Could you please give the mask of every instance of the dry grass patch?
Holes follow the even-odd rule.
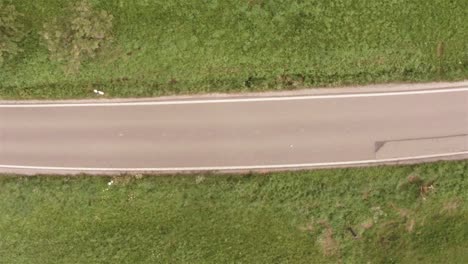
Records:
[[[361,222],[361,226],[364,230],[368,230],[370,229],[374,226],[374,222],[372,218],[370,218],[368,219],[362,223]]]
[[[463,200],[459,198],[455,198],[455,199],[450,200],[443,204],[442,213],[445,213],[452,214],[457,212],[462,204]]]
[[[406,231],[410,233],[413,232],[416,223],[414,219],[409,219],[406,223],[405,230],[406,228]]]
[[[313,232],[315,230],[314,226],[312,222],[308,223],[304,225],[299,227],[299,230],[305,232]]]
[[[321,247],[322,253],[323,251],[324,256],[330,257],[334,257],[339,256],[340,252],[339,244],[337,240],[334,238],[334,234],[333,229],[329,223],[330,222],[324,221],[320,221],[319,224],[323,226],[324,230],[322,234],[318,239],[318,241]]]

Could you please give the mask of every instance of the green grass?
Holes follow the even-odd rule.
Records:
[[[58,64],[49,62],[46,49],[42,46],[38,35],[43,23],[60,14],[70,1],[60,0],[38,0],[34,1],[13,1],[19,10],[25,14],[23,20],[29,30],[28,36],[21,44],[25,52],[3,65],[0,74],[0,99],[61,98],[80,98],[94,96],[92,89],[103,89],[109,97],[152,96],[175,94],[274,90],[318,86],[330,86],[401,81],[460,80],[468,77],[468,0],[435,0],[431,1],[411,0],[315,0],[311,1],[289,0],[215,0],[211,1],[163,0],[91,0],[97,7],[113,14],[115,18],[115,41],[112,48],[96,60],[86,62],[79,75],[65,75]],[[444,42],[444,52],[437,54],[437,46]]]
[[[21,177],[5,176],[0,178],[0,262],[7,263],[323,263],[467,263],[468,256],[468,161],[459,161],[417,165],[279,173],[264,175],[253,174],[244,176],[217,175],[147,177],[126,176],[113,178],[113,184],[109,185],[110,177]],[[350,229],[357,233],[354,238]]]

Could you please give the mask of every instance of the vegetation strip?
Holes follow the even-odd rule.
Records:
[[[47,176],[27,177],[3,175],[0,179],[0,255],[3,262],[10,263],[217,263],[233,262],[254,263],[368,263],[465,263],[467,259],[468,235],[468,161],[453,161],[417,165],[292,172],[238,176],[203,174],[188,176],[151,177],[142,175],[111,177],[59,177]]]
[[[8,32],[9,38],[0,38],[0,99],[51,99],[105,97],[147,97],[172,94],[257,91],[291,89],[316,86],[332,86],[397,81],[459,80],[468,78],[468,56],[466,42],[468,38],[468,0],[441,1],[399,0],[393,1],[373,0],[293,1],[233,0],[208,2],[177,0],[172,1],[152,0],[119,1],[107,0],[78,0],[69,2],[56,0],[18,1],[4,0],[0,17],[9,23],[0,24],[2,31]]]

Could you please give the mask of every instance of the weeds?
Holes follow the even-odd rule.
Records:
[[[18,44],[23,38],[25,34],[23,31],[24,27],[19,20],[23,15],[16,10],[15,6],[10,4],[6,4],[0,0],[0,67],[6,58],[7,57],[12,57],[22,51]]]
[[[113,16],[104,11],[96,11],[88,0],[81,0],[70,7],[70,10],[65,11],[65,15],[54,19],[52,22],[44,24],[44,28],[41,34],[49,51],[51,60],[55,60],[61,62],[65,62],[65,70],[69,73],[78,73],[78,72],[83,61],[88,58],[93,58],[97,56],[112,39],[111,34]]]

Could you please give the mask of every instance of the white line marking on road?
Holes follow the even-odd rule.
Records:
[[[433,89],[426,90],[406,91],[384,92],[362,93],[339,94],[317,95],[291,96],[266,97],[250,98],[213,99],[195,100],[156,101],[146,102],[117,102],[111,103],[107,102],[99,103],[100,102],[92,103],[63,103],[29,104],[25,103],[19,104],[0,104],[0,108],[53,108],[76,107],[101,107],[108,106],[106,107],[117,106],[146,106],[169,105],[205,104],[230,103],[257,102],[282,101],[309,100],[326,99],[364,98],[369,97],[400,96],[407,95],[418,95],[431,94],[468,92],[468,87],[464,88],[455,88]]]
[[[365,165],[390,163],[417,160],[423,160],[464,155],[468,155],[468,151],[461,152],[437,154],[397,158],[366,160],[352,161],[334,162],[312,163],[293,164],[271,165],[238,166],[224,166],[202,167],[196,167],[152,168],[98,168],[76,167],[58,167],[36,166],[6,165],[0,165],[0,169],[9,169],[57,171],[96,172],[100,171],[103,172],[171,172],[204,171],[222,171],[245,170],[281,169],[294,168],[334,167],[339,166]]]

